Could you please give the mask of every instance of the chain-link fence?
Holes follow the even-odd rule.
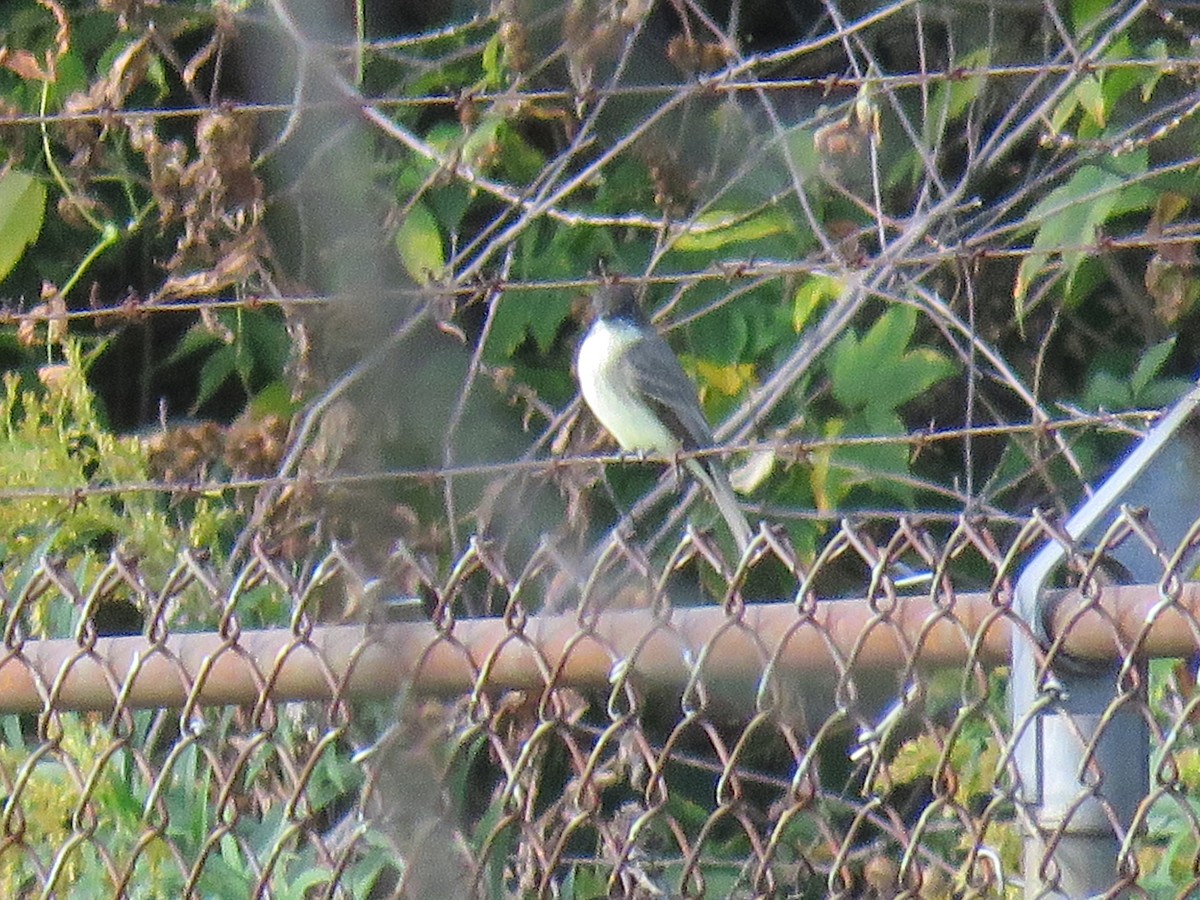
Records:
[[[1198,398],[1200,21],[1194,3],[1159,0],[462,0],[403,2],[7,0],[0,36],[0,897],[1062,897],[1200,894],[1196,550],[1200,537],[1192,416]],[[636,461],[622,455],[579,398],[577,352],[596,289],[629,285],[695,385],[715,445]],[[720,454],[756,535],[744,553],[685,473]],[[1135,439],[1132,463],[1098,481]]]
[[[1034,712],[1013,715],[1006,703],[1013,635],[1033,637],[1013,607],[1013,582],[1030,550],[1063,541],[1063,531],[1045,519],[998,527],[964,518],[944,523],[842,524],[814,564],[804,564],[780,534],[764,529],[737,570],[700,537],[685,538],[665,571],[649,567],[632,547],[615,546],[594,572],[566,574],[539,558],[515,577],[494,566],[482,542],[465,552],[450,581],[425,581],[419,597],[389,603],[365,626],[323,622],[331,596],[360,592],[365,582],[336,550],[307,570],[259,552],[231,579],[191,555],[154,580],[119,555],[88,585],[45,559],[7,587],[3,685],[3,831],[0,877],[6,896],[847,896],[1012,896],[1036,866],[1047,891],[1058,888],[1055,850],[1071,818],[1039,834],[1039,856],[1021,854],[1031,822],[1014,757],[1015,739]],[[1151,541],[1143,515],[1127,510],[1106,542],[1068,554],[1077,587],[1064,589],[1049,624],[1055,664],[1118,663],[1110,701],[1088,738],[1103,734],[1112,715],[1131,713],[1148,728],[1152,783],[1131,821],[1117,822],[1113,889],[1136,884],[1151,896],[1191,891],[1200,841],[1194,652],[1200,644],[1200,595],[1173,564],[1179,547],[1148,545],[1163,567],[1158,583],[1117,586],[1108,570],[1116,543]],[[541,616],[526,605],[534,587],[568,576],[572,610]],[[29,627],[56,604],[71,608],[73,638],[29,640]],[[133,607],[143,621],[133,636],[99,636],[98,625],[111,605]],[[1132,758],[1077,787],[1074,808],[1103,793],[1106,779],[1137,781]],[[264,604],[278,604],[291,616],[292,628],[254,631],[241,624]],[[502,596],[502,616],[462,618],[474,590]],[[788,587],[770,601],[746,599],[747,586],[765,569]],[[903,559],[922,561],[933,580],[914,589],[892,572]],[[220,625],[193,632],[179,610],[209,604]],[[428,621],[386,621],[412,602],[426,609]]]

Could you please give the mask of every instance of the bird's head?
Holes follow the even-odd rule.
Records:
[[[594,314],[598,319],[609,319],[624,318],[639,323],[645,322],[645,317],[638,305],[635,293],[630,285],[616,283],[601,285],[592,296],[592,306]]]

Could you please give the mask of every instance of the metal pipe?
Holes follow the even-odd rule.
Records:
[[[1010,649],[1011,598],[1004,594],[966,593],[936,605],[927,597],[903,597],[885,614],[863,598],[819,602],[809,618],[793,603],[749,604],[733,615],[716,606],[673,609],[665,620],[642,608],[602,614],[586,630],[575,615],[531,616],[517,632],[505,619],[461,619],[445,635],[429,623],[317,627],[305,638],[289,630],[243,631],[234,639],[215,633],[177,633],[156,644],[140,636],[97,639],[90,647],[69,639],[27,641],[0,654],[0,713],[113,709],[118,697],[128,709],[207,704],[253,704],[265,691],[276,701],[387,697],[403,689],[443,697],[476,690],[543,689],[548,682],[577,688],[606,689],[619,662],[635,683],[649,687],[680,688],[693,676],[701,653],[706,679],[759,679],[770,662],[778,674],[835,673],[842,664],[857,672],[904,667],[912,651],[921,667],[1006,664]],[[1200,647],[1200,583],[1186,583],[1169,605],[1157,585],[1107,587],[1091,598],[1067,591],[1054,606],[1050,631],[1071,625],[1062,648],[1073,657],[1116,660],[1130,646],[1143,656],[1188,656]]]
[[[1192,571],[1197,550],[1193,525],[1200,514],[1200,435],[1197,430],[1200,390],[1198,383],[1165,413],[1063,525],[1060,537],[1048,541],[1020,573],[1015,587],[1014,610],[1026,627],[1014,632],[1009,692],[1021,802],[1025,812],[1025,896],[1039,900],[1109,895],[1134,869],[1119,853],[1150,787],[1150,733],[1143,709],[1146,702],[1145,625],[1151,622],[1163,637],[1175,630],[1174,646],[1195,648],[1195,631],[1181,614],[1178,573]],[[1099,616],[1081,597],[1063,611],[1058,594],[1049,587],[1054,573],[1064,571],[1069,549],[1099,546],[1104,566],[1115,566],[1117,580],[1162,581],[1172,592],[1154,591],[1155,597],[1118,590],[1106,594],[1105,616]],[[1076,635],[1084,654],[1052,653],[1048,670],[1042,651],[1051,649],[1056,635]],[[1102,568],[1091,581],[1103,583],[1115,577]],[[1081,666],[1078,658],[1091,656],[1095,663]]]

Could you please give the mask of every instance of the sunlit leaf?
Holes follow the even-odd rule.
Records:
[[[740,213],[720,211],[713,211],[697,217],[690,230],[680,235],[675,243],[676,249],[683,251],[704,251],[720,249],[730,244],[751,242],[789,230],[791,224],[783,211],[772,209],[748,217]]]
[[[1109,0],[1072,0],[1069,7],[1074,28],[1077,32],[1085,30],[1096,22],[1111,6]]]
[[[844,496],[845,490],[844,481],[836,475],[832,467],[833,448],[829,446],[819,446],[810,453],[809,487],[813,495],[814,507],[818,512],[825,512],[837,508]],[[822,437],[828,440],[840,437],[845,427],[844,420],[832,417],[825,420],[822,427]]]
[[[1060,256],[1067,273],[1065,288],[1069,291],[1076,272],[1095,240],[1098,228],[1115,215],[1153,203],[1156,195],[1145,184],[1129,184],[1126,176],[1145,170],[1146,158],[1144,152],[1118,158],[1123,164],[1124,171],[1117,171],[1117,160],[1105,168],[1089,165],[1081,167],[1067,183],[1053,190],[1030,210],[1027,221],[1040,224],[1029,253],[1020,263],[1013,289],[1018,315],[1023,314],[1023,303],[1031,283],[1054,255]]]
[[[411,206],[395,237],[395,242],[401,261],[409,275],[422,284],[426,284],[440,275],[445,265],[445,261],[441,235],[436,219],[423,202],[417,200]]]
[[[1074,92],[1079,105],[1098,125],[1103,126],[1106,120],[1104,91],[1098,78],[1091,74],[1082,78],[1076,87]]]
[[[12,170],[0,175],[0,280],[6,277],[23,255],[27,247],[37,239],[43,223],[47,192],[44,184],[29,173]]]
[[[502,63],[503,51],[503,45],[499,34],[497,33],[485,44],[481,60],[484,73],[484,86],[494,88],[503,85],[504,73]]]
[[[986,81],[983,73],[969,77],[951,80],[948,84],[947,118],[951,121],[958,119],[965,110],[979,95]],[[985,72],[991,63],[991,48],[983,47],[963,55],[958,67],[961,70]]]
[[[270,416],[289,417],[296,411],[297,403],[288,384],[280,379],[270,383],[256,394],[248,403],[248,410],[261,419]]]
[[[546,161],[544,155],[527,141],[519,131],[506,122],[498,131],[496,137],[496,151],[498,155],[498,167],[507,179],[516,183],[524,184],[535,180],[545,167]]]
[[[814,314],[826,301],[835,299],[842,295],[845,288],[841,280],[832,276],[819,275],[808,278],[797,290],[793,302],[792,324],[796,332],[802,331]]]
[[[460,129],[449,132],[454,134],[454,140],[462,140],[461,158],[468,164],[476,169],[488,169],[501,155],[500,134],[505,125],[503,118],[493,114],[486,114],[471,128],[463,141]],[[443,148],[448,152],[452,152],[452,141]]]
[[[703,382],[728,396],[735,396],[752,383],[754,372],[754,365],[746,363],[721,365],[701,359],[694,362],[696,373]]]
[[[889,776],[898,784],[908,784],[923,776],[932,774],[941,760],[943,750],[931,735],[921,735],[904,743],[896,752],[888,767]]]

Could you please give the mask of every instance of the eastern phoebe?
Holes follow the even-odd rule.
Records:
[[[651,452],[667,456],[680,452],[712,448],[714,436],[700,406],[697,393],[672,350],[643,315],[629,285],[602,285],[592,298],[595,320],[578,348],[577,368],[582,394],[593,414],[626,452]],[[743,553],[751,541],[752,530],[740,507],[721,461],[713,456],[686,459],[685,465],[709,492]]]

